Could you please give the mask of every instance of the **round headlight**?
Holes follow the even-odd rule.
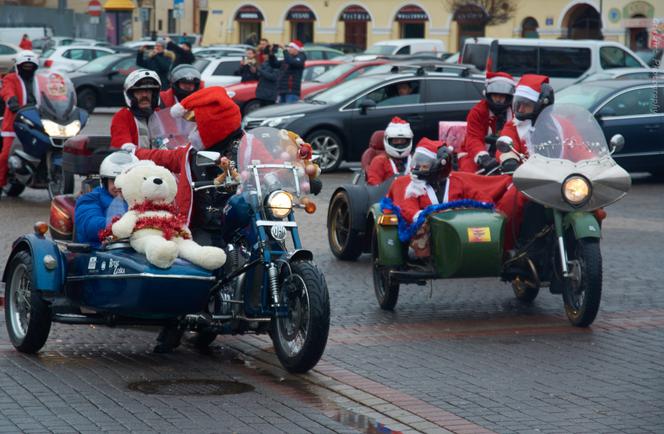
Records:
[[[572,175],[565,180],[562,187],[563,196],[568,203],[573,206],[579,206],[585,203],[590,198],[591,187],[589,181],[584,177],[577,175]]]
[[[272,193],[268,196],[267,204],[271,211],[272,215],[276,218],[281,219],[289,215],[293,207],[292,196],[288,193],[284,191],[279,190]]]

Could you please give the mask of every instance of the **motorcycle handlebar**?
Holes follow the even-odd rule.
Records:
[[[215,186],[215,184],[213,180],[207,180],[205,181],[197,181],[191,182],[191,185],[193,189],[203,188]]]

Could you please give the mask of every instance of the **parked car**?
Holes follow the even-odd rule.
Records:
[[[208,86],[227,86],[241,82],[241,77],[234,75],[235,71],[239,69],[242,57],[232,56],[221,56],[223,57],[205,58],[200,58],[195,61],[193,66],[199,70],[201,74],[201,80]]]
[[[197,47],[192,49],[192,51],[196,56],[203,57],[210,57],[233,56],[244,56],[245,52],[245,48],[226,46],[212,46],[208,47]]]
[[[622,134],[626,140],[623,149],[613,155],[615,161],[628,171],[645,171],[664,176],[664,147],[661,141],[664,130],[664,81],[650,80],[602,80],[577,84],[564,89],[556,94],[556,104],[570,103],[579,105],[589,110],[598,120],[608,141],[614,134]]]
[[[469,76],[474,74],[484,76],[474,65],[454,64],[450,64],[437,59],[432,59],[421,58],[407,61],[392,62],[377,66],[363,74],[383,74],[391,72],[404,72],[410,70],[415,72],[418,68],[422,68],[426,71],[445,73],[450,73],[462,76]]]
[[[73,45],[85,45],[99,47],[111,47],[111,44],[106,41],[102,41],[88,38],[75,38],[72,44]]]
[[[629,67],[646,68],[647,64],[627,48],[618,43],[600,40],[577,40],[519,39],[472,38],[465,41],[461,56],[462,63],[474,65],[483,72],[489,62],[492,66],[492,70],[507,72],[517,77],[530,72],[550,76],[552,88],[557,89],[573,84],[581,76],[612,69]]]
[[[16,45],[8,43],[2,42],[0,45],[0,75],[10,72],[14,65],[14,60],[17,54],[21,49]]]
[[[302,83],[301,96],[303,99],[308,96],[355,78],[370,71],[374,68],[385,63],[387,60],[374,60],[376,61],[349,63],[341,63],[331,68],[325,72],[310,80]]]
[[[227,91],[235,93],[232,98],[240,107],[244,115],[259,108],[260,104],[256,99],[256,91],[257,81],[246,82],[234,84],[227,87]],[[320,60],[316,61],[306,60],[303,76],[303,81],[310,81],[339,64],[340,62],[336,60]]]
[[[394,40],[388,40],[377,42],[366,50],[363,54],[370,55],[407,55],[422,52],[445,52],[445,47],[442,40],[430,39],[398,39]]]
[[[49,49],[44,52],[39,58],[40,66],[54,70],[70,72],[78,68],[95,59],[116,53],[112,49],[104,47],[100,47],[84,45],[68,45]]]
[[[652,49],[648,50],[641,50],[635,52],[649,67],[657,69],[664,70],[664,49]]]
[[[76,90],[78,106],[92,113],[96,107],[120,107],[125,105],[123,90],[124,81],[128,74],[137,68],[135,54],[111,54],[94,60],[68,74]]]
[[[320,45],[305,45],[303,50],[308,60],[328,60],[336,58],[345,55],[343,51]]]
[[[341,51],[345,54],[361,53],[363,49],[357,45],[345,43],[318,43],[317,45],[330,48]]]
[[[244,117],[243,124],[246,128],[265,126],[291,129],[306,139],[320,156],[319,160],[322,170],[329,171],[336,169],[342,161],[359,161],[373,131],[384,129],[392,117],[398,116],[410,122],[416,141],[423,137],[437,138],[438,134],[438,122],[442,120],[457,121],[465,120],[468,112],[482,97],[484,79],[463,77],[447,73],[427,73],[416,72],[362,76],[319,93],[306,101],[295,104],[261,108]],[[410,94],[399,94],[398,87],[406,83],[410,88]]]
[[[664,79],[664,70],[660,70],[649,68],[616,68],[596,73],[581,77],[581,79],[577,81],[577,83],[584,82],[588,82],[600,80],[607,80],[611,79],[624,80],[655,79]]]
[[[50,48],[69,45],[73,44],[76,38],[68,37],[64,37],[54,36],[52,37],[37,38],[32,40],[33,47],[33,51],[38,54],[41,53]]]
[[[121,44],[122,47],[125,47],[133,50],[137,50],[144,46],[148,48],[149,49],[153,49],[155,45],[155,41],[149,40],[140,40],[136,41],[128,41]]]

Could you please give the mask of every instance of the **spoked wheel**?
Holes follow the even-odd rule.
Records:
[[[289,372],[298,373],[305,373],[314,367],[320,359],[324,351],[328,337],[330,317],[330,310],[328,289],[323,275],[313,263],[308,261],[296,261],[285,267],[280,279],[281,297],[281,303],[287,306],[289,314],[285,317],[278,317],[273,319],[270,333],[274,344],[277,356],[282,364]]]
[[[328,232],[328,240],[332,253],[338,258],[342,260],[356,260],[362,253],[362,240],[357,231],[352,229],[352,218],[349,197],[345,191],[339,191],[332,199],[328,214],[328,220],[327,224]]]
[[[322,172],[328,172],[336,170],[342,162],[343,150],[341,139],[334,132],[327,130],[319,130],[308,136],[308,140],[312,147],[313,153],[319,156],[317,162]]]
[[[35,290],[32,273],[32,263],[30,255],[23,251],[16,254],[9,264],[8,277],[6,289],[5,312],[6,325],[11,342],[17,350],[26,353],[36,353],[43,347],[49,335],[51,324],[51,313],[48,305]]]
[[[394,281],[389,278],[389,268],[378,264],[379,251],[378,246],[377,233],[374,228],[372,235],[372,247],[371,251],[372,255],[374,291],[381,309],[386,310],[393,310],[397,303],[399,294],[399,283]]]
[[[601,299],[602,285],[602,262],[599,239],[589,239],[574,240],[568,249],[568,256],[570,277],[563,279],[563,299],[566,313],[569,320],[573,325],[580,327],[587,327],[593,322],[597,315]]]

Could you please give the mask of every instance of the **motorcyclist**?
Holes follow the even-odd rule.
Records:
[[[133,144],[141,148],[150,148],[151,144],[148,124],[148,120],[154,111],[158,109],[161,83],[159,77],[154,71],[139,69],[129,74],[124,83],[124,98],[127,106],[119,110],[113,117],[111,121],[111,147],[120,148],[125,144]]]
[[[485,174],[496,168],[499,164],[495,158],[495,149],[488,150],[486,144],[486,137],[490,135],[497,135],[507,123],[511,122],[513,118],[511,104],[516,85],[511,75],[501,72],[487,72],[484,94],[485,98],[473,107],[468,114],[466,136],[459,155],[459,170],[474,173],[481,169]]]
[[[187,64],[182,64],[173,68],[169,75],[169,79],[171,86],[168,90],[161,91],[160,96],[160,108],[167,108],[171,107],[202,87],[200,72],[194,66]]]
[[[378,185],[396,175],[410,174],[411,154],[413,139],[413,133],[408,122],[403,120],[398,117],[394,117],[385,130],[383,142],[386,153],[379,155],[372,160],[367,170],[367,183],[370,185]]]
[[[89,192],[80,196],[76,201],[74,218],[75,222],[75,241],[82,243],[88,243],[95,247],[100,247],[100,231],[104,230],[114,216],[124,214],[127,210],[127,204],[122,198],[121,190],[115,186],[114,179],[138,160],[134,155],[123,151],[116,151],[105,157],[100,166],[99,171],[101,185]]]
[[[15,135],[13,125],[17,111],[23,106],[36,103],[34,92],[34,77],[35,73],[38,68],[38,59],[35,53],[31,51],[22,51],[17,54],[14,69],[14,71],[6,75],[3,79],[0,91],[0,95],[5,103],[4,117],[2,123],[1,131],[2,141],[2,148],[0,152],[0,188],[4,187],[7,183],[8,161]]]

